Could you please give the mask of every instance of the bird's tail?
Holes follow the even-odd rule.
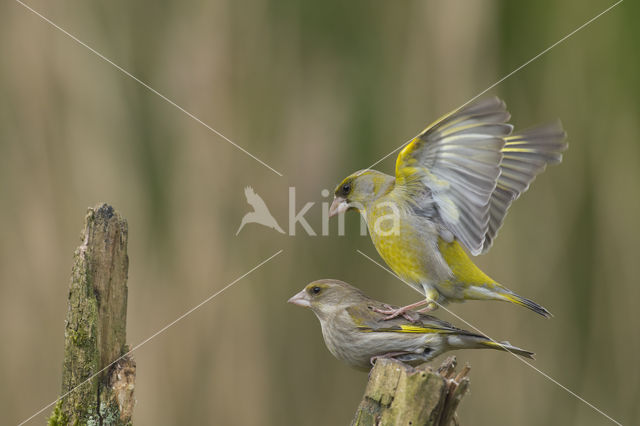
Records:
[[[247,215],[246,215],[242,218],[241,223],[235,235],[237,236],[246,224],[247,222]]]
[[[549,318],[553,316],[547,309],[536,303],[515,293],[494,281],[488,285],[473,285],[465,290],[465,298],[477,300],[498,300],[507,301],[527,308],[546,318]]]
[[[512,345],[508,341],[500,342],[496,342],[488,339],[480,342],[481,347],[494,349],[501,350],[513,353],[520,356],[531,359],[534,359],[534,353],[517,347]]]
[[[449,344],[452,348],[461,349],[465,348],[468,349],[485,349],[489,348],[513,353],[520,356],[531,359],[534,359],[534,353],[517,347],[512,345],[507,341],[501,342],[497,342],[478,334],[469,334],[467,335],[458,335],[449,337]]]
[[[502,293],[501,296],[503,299],[510,302],[527,308],[533,311],[546,318],[549,318],[553,316],[547,309],[536,303],[531,300],[527,299],[509,291],[505,292],[507,293]]]

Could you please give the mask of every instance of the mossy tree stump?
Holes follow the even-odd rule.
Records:
[[[457,375],[455,371],[456,362],[455,357],[449,357],[436,372],[425,363],[414,368],[394,359],[378,359],[371,371],[365,393],[352,422],[352,426],[390,426],[394,425],[413,426],[447,426],[453,423],[457,424],[455,413],[460,401],[467,391],[469,386],[468,372],[469,366],[464,367]]]
[[[82,243],[75,252],[68,301],[68,309],[65,325],[65,338],[61,396],[49,420],[49,425],[130,425],[135,401],[133,394],[135,377],[135,362],[130,356],[122,356],[127,353],[126,332],[128,257],[127,253],[128,231],[127,223],[110,205],[102,204],[88,210],[82,235]]]

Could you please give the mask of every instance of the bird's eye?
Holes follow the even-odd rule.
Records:
[[[311,293],[315,295],[319,293],[320,293],[321,289],[320,287],[316,286],[315,286],[311,289]]]
[[[341,189],[343,195],[348,195],[351,189],[351,184],[349,183],[347,183],[343,185]]]

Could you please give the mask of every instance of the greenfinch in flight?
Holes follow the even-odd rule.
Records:
[[[355,287],[338,280],[325,279],[310,283],[301,291],[289,299],[290,303],[311,309],[319,319],[325,343],[330,352],[338,359],[357,369],[369,370],[376,358],[391,357],[412,365],[426,362],[447,351],[458,349],[477,349],[488,348],[508,351],[527,358],[533,358],[533,353],[513,346],[507,342],[496,342],[483,335],[459,329],[446,322],[429,315],[412,312],[415,318],[412,323],[400,317],[389,320],[375,310],[387,306],[368,297]]]
[[[444,116],[429,126],[403,148],[397,158],[394,177],[368,168],[347,176],[337,187],[329,216],[349,210],[358,210],[365,220],[373,243],[381,257],[401,279],[425,296],[425,300],[394,310],[380,310],[392,319],[420,306],[425,313],[448,301],[481,300],[501,300],[524,306],[545,317],[552,316],[545,308],[512,292],[488,276],[473,263],[465,251],[475,256],[487,252],[495,239],[509,207],[529,186],[546,165],[561,163],[563,151],[567,148],[566,135],[559,121],[514,133],[504,101],[495,97],[477,101]]]

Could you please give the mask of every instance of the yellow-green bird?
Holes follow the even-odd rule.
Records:
[[[545,317],[552,316],[545,308],[507,289],[488,276],[471,261],[465,250],[475,256],[489,250],[512,202],[520,196],[547,164],[559,164],[562,159],[562,152],[567,148],[566,135],[559,121],[514,133],[504,101],[494,97],[477,101],[444,116],[429,126],[402,149],[397,158],[394,177],[368,168],[346,177],[337,187],[330,211],[331,216],[351,209],[359,211],[367,223],[371,238],[379,254],[400,278],[425,296],[425,300],[397,309],[380,310],[391,318],[405,314],[408,310],[424,306],[423,311],[429,311],[449,301],[480,300],[501,300],[524,306]]]
[[[344,282],[330,279],[324,279],[310,283],[301,291],[289,299],[290,303],[311,309],[319,319],[326,346],[335,357],[358,369],[368,370],[377,358],[394,358],[412,365],[429,361],[444,352],[457,349],[492,349],[505,350],[524,357],[533,358],[533,353],[513,346],[508,342],[496,342],[483,335],[459,329],[448,323],[429,315],[414,313],[416,317],[412,323],[400,317],[390,320],[376,311],[387,305],[369,298],[356,288]]]

